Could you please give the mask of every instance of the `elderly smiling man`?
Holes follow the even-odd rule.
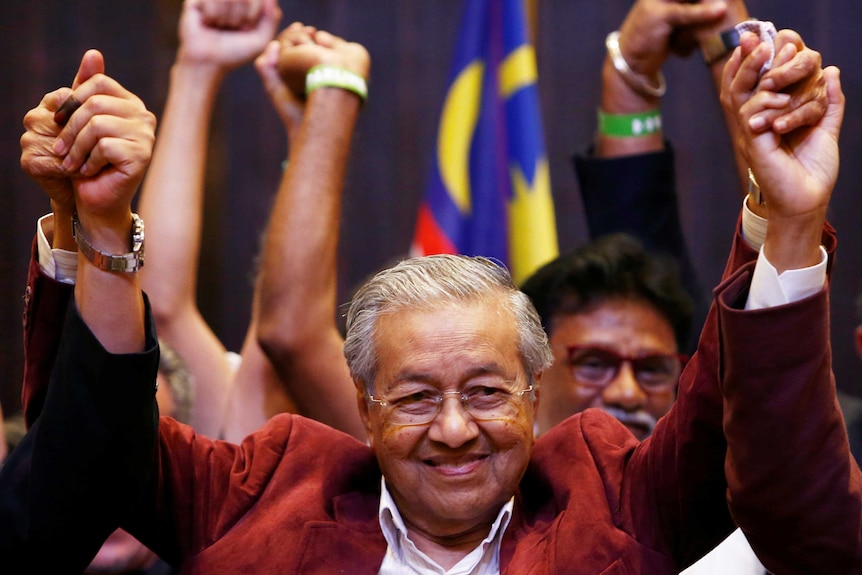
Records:
[[[357,388],[358,404],[370,445],[300,416],[280,415],[238,445],[210,440],[169,418],[153,418],[158,345],[129,249],[132,198],[151,154],[154,123],[143,103],[101,72],[101,56],[88,53],[73,88],[82,105],[62,131],[50,120],[70,89],[51,93],[27,116],[21,164],[35,176],[59,167],[76,180],[55,179],[50,189],[57,217],[65,193],[73,193],[79,270],[44,411],[0,474],[0,550],[7,564],[31,572],[73,572],[82,568],[110,531],[121,525],[185,573],[497,573],[672,574],[696,560],[731,532],[736,521],[769,568],[780,573],[860,573],[860,472],[851,459],[830,375],[826,266],[835,235],[824,231],[826,210],[838,167],[837,141],[844,105],[836,69],[825,70],[829,106],[804,133],[789,137],[754,129],[758,117],[786,104],[786,96],[754,88],[768,52],[747,35],[725,71],[725,104],[740,118],[741,146],[758,180],[770,211],[765,245],[755,267],[738,240],[696,354],[682,376],[677,403],[640,444],[613,416],[591,409],[566,420],[534,442],[533,430],[543,370],[552,360],[536,312],[501,267],[481,258],[441,256],[408,260],[376,276],[358,292],[350,308],[344,352]],[[344,124],[360,106],[356,95],[336,86],[312,91],[308,98],[307,118],[287,170],[297,170],[323,122]],[[30,323],[30,344],[52,325]],[[130,261],[121,272],[104,265],[104,259]]]

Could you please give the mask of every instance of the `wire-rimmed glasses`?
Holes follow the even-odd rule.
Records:
[[[530,385],[524,389],[512,392],[507,386],[515,382],[502,382],[498,385],[472,385],[462,390],[442,392],[438,389],[431,387],[412,389],[395,390],[386,397],[368,396],[368,400],[383,409],[386,417],[391,424],[405,426],[430,424],[441,411],[444,400],[448,397],[459,399],[463,408],[473,420],[482,421],[509,419],[518,417],[523,397],[533,391],[534,387]]]

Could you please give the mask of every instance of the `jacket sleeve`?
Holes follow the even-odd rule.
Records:
[[[57,356],[66,311],[74,289],[74,285],[57,282],[45,275],[39,264],[37,250],[37,242],[34,238],[24,299],[23,327],[24,331],[24,380],[22,390],[22,402],[27,428],[32,425],[40,413],[45,400],[52,369]]]
[[[729,446],[724,467],[728,485],[728,501],[731,513],[765,566],[775,573],[862,573],[862,476],[849,450],[847,435],[836,396],[831,364],[828,291],[825,287],[820,293],[795,303],[760,310],[742,311],[752,270],[746,268],[729,277],[716,292],[720,341],[721,386],[724,399],[723,429]]]
[[[813,531],[798,530],[765,494],[793,500],[799,486],[782,474],[795,474],[802,459],[790,466],[786,453],[810,446],[810,439],[792,434],[776,434],[776,430],[795,425],[814,392],[830,406],[818,421],[818,431],[836,435],[833,449],[808,455],[815,468],[839,466],[845,471],[831,486],[845,491],[845,496],[833,496],[850,507],[857,494],[846,494],[847,487],[857,484],[856,471],[845,467],[850,456],[843,427],[835,425],[834,392],[829,383],[829,336],[821,327],[827,322],[825,291],[818,296],[784,306],[753,311],[743,311],[756,253],[743,241],[738,224],[732,253],[699,341],[698,350],[681,375],[677,403],[659,423],[653,435],[635,450],[628,467],[624,496],[631,514],[632,529],[662,551],[676,557],[680,568],[690,565],[726,536],[736,523],[748,533],[762,533],[763,545],[751,540],[763,563],[779,572],[790,572],[814,560],[829,565],[818,553],[838,558],[838,547],[812,538]],[[733,412],[766,400],[764,393],[776,396],[769,402],[777,408],[771,413],[760,410],[741,421]],[[821,546],[806,561],[787,553],[787,544],[793,540]],[[845,567],[852,559],[847,550],[858,540],[858,524],[851,535],[843,534]],[[836,245],[834,231],[827,226],[822,240],[831,258]],[[751,479],[746,473],[772,467],[769,484]],[[805,523],[820,511],[799,508],[796,520]],[[800,375],[812,369],[807,362],[823,370],[810,377],[807,388],[799,380]],[[761,438],[781,442],[785,453],[776,445],[762,446]],[[806,572],[856,572],[840,569],[821,571],[815,568]],[[806,329],[800,317],[806,317],[813,329]],[[806,354],[790,351],[803,344]],[[751,339],[765,343],[751,348]],[[826,488],[817,494],[829,500]],[[769,367],[758,372],[757,364]],[[800,385],[785,386],[788,380]],[[780,396],[783,407],[775,405]]]
[[[81,573],[103,541],[152,487],[157,427],[155,385],[158,362],[158,345],[147,302],[148,313],[146,351],[138,354],[116,355],[107,353],[81,319],[74,304],[68,307],[55,364],[42,409],[22,442],[10,456],[0,471],[0,553],[13,572]]]

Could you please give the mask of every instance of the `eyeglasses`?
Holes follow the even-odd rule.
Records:
[[[636,381],[643,390],[648,393],[667,392],[675,387],[682,368],[689,358],[685,355],[678,353],[646,353],[629,356],[620,354],[611,348],[589,345],[575,345],[567,348],[569,366],[570,364],[574,378],[583,384],[598,388],[604,388],[615,378],[623,362],[629,362]]]
[[[383,409],[388,420],[391,424],[403,426],[424,425],[431,423],[441,411],[444,399],[448,396],[459,399],[463,408],[473,420],[480,421],[498,420],[515,418],[519,413],[522,398],[534,389],[532,385],[515,393],[497,385],[474,385],[464,390],[442,392],[434,388],[396,391],[388,398],[377,398],[372,395],[367,398]]]

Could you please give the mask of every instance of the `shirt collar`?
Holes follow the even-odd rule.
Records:
[[[499,573],[500,569],[499,564],[500,548],[504,532],[510,523],[514,506],[514,496],[503,505],[487,536],[480,544],[449,571],[445,571],[423,552],[418,549],[409,537],[406,526],[387,487],[385,479],[382,478],[380,503],[378,516],[381,528],[388,545],[387,554],[380,572],[385,574],[387,565],[400,570],[392,572],[467,574],[478,574]]]

